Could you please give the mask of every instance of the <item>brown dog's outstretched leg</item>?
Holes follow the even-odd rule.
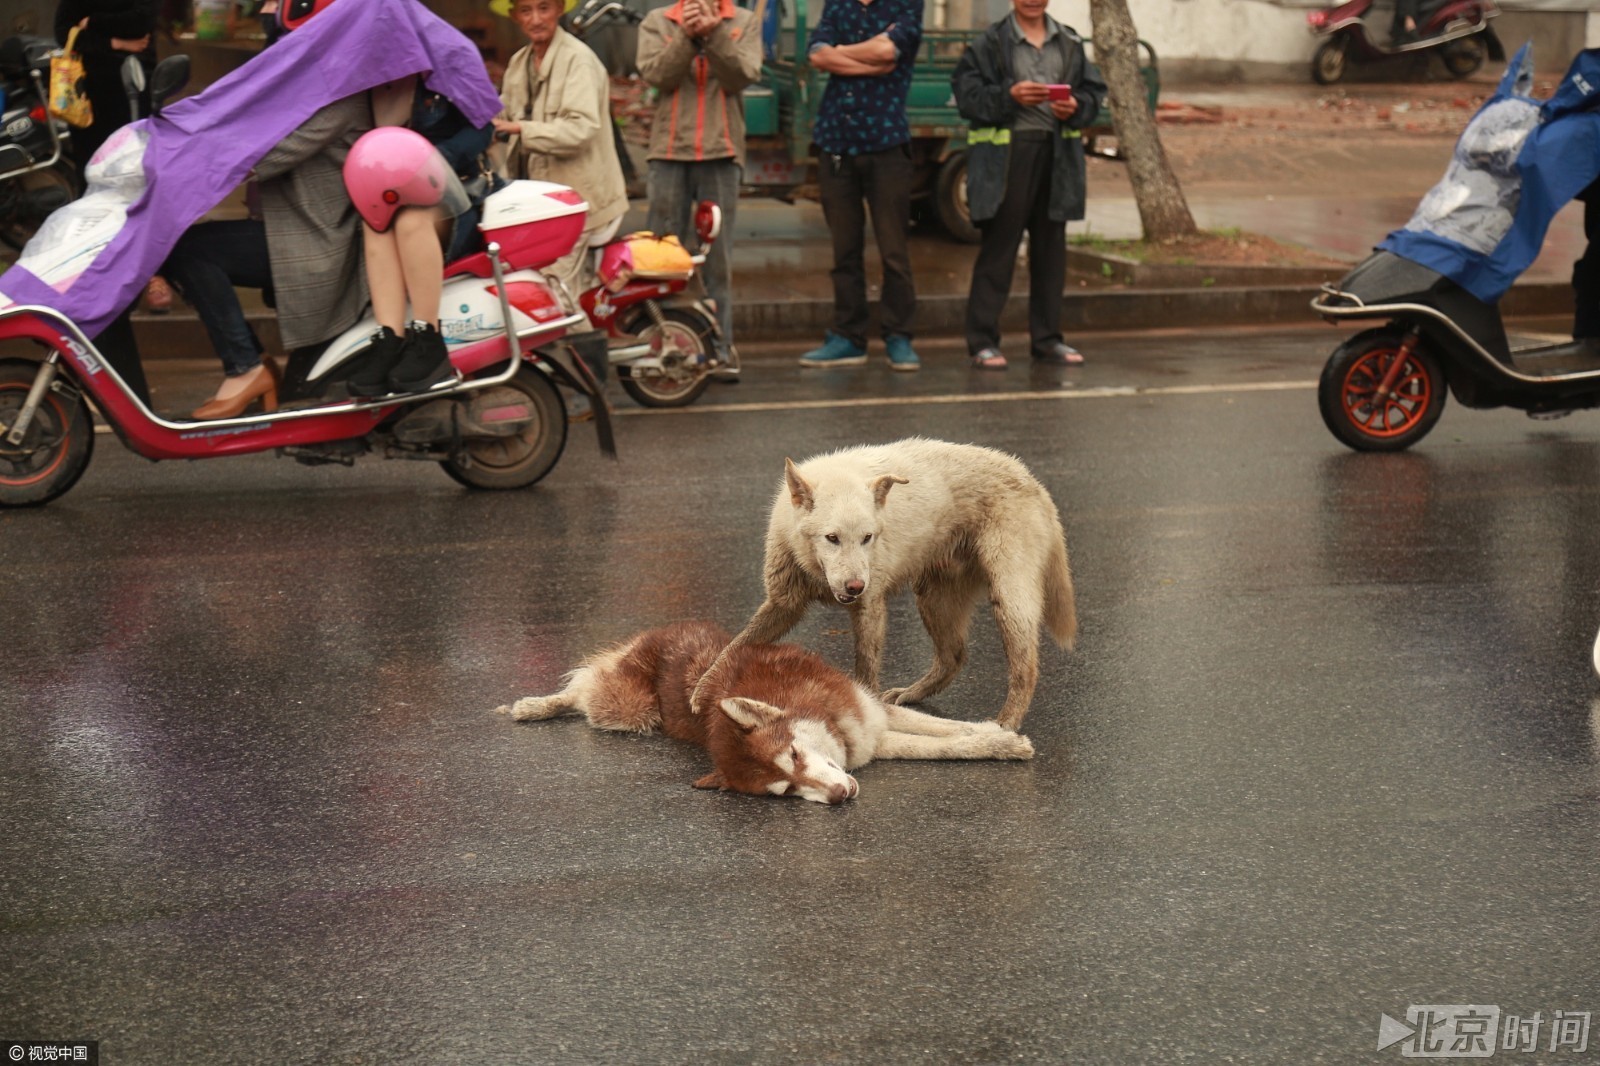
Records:
[[[1031,743],[1025,736],[1002,729],[950,736],[931,736],[888,731],[879,740],[876,759],[927,759],[931,760],[996,759],[1027,760],[1035,753]]]

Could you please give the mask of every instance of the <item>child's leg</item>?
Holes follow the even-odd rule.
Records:
[[[398,248],[398,262],[403,272],[404,293],[410,297],[412,319],[437,326],[442,285],[443,251],[436,229],[436,212],[431,210],[405,209],[396,216],[392,232]]]
[[[386,326],[396,333],[403,332],[406,323],[407,281],[402,266],[402,248],[395,228],[381,233],[363,223],[364,259],[374,316],[381,326]]]
[[[381,233],[363,223],[364,260],[373,313],[380,327],[364,355],[347,377],[347,388],[352,396],[367,398],[377,397],[392,391],[387,379],[401,357],[406,324],[407,291],[402,262],[402,249],[394,229]]]
[[[420,392],[455,376],[455,370],[449,360],[448,346],[439,332],[439,316],[442,285],[443,249],[436,228],[438,211],[409,209],[396,215],[394,227],[407,293],[410,299],[412,323],[406,329],[405,350],[389,375],[388,383],[398,391]]]

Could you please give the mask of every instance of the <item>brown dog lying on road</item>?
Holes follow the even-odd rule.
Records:
[[[706,714],[692,714],[688,699],[707,669],[729,645],[730,635],[708,622],[683,622],[647,631],[587,659],[569,675],[565,688],[551,696],[523,698],[496,710],[520,721],[547,719],[581,711],[595,728],[644,733],[657,732],[706,748],[715,768],[694,783],[695,787],[764,795],[793,796],[834,805],[857,795],[860,787],[849,772],[874,759],[1030,759],[1034,751],[1028,739],[990,722],[973,723],[948,720],[888,704],[811,653],[793,645],[748,644],[729,650],[722,681],[707,693],[713,708]]]

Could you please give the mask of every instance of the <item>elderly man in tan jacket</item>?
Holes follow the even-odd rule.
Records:
[[[598,57],[583,43],[559,27],[562,0],[515,0],[511,15],[531,43],[511,56],[500,93],[505,110],[493,121],[497,132],[512,138],[505,168],[508,178],[529,178],[560,183],[576,190],[589,204],[584,233],[576,247],[546,270],[566,285],[573,299],[592,285],[590,245],[607,239],[619,226],[628,206],[626,188],[611,128],[608,74]]]
[[[695,202],[710,199],[723,209],[722,237],[709,248],[703,276],[708,296],[715,305],[719,324],[718,358],[723,365],[717,376],[737,375],[731,328],[731,238],[745,155],[745,121],[742,90],[760,76],[761,36],[756,14],[727,0],[679,0],[671,6],[650,11],[640,26],[636,60],[641,76],[658,91],[648,153],[649,228],[658,234],[672,234],[689,244],[694,239],[691,221]]]

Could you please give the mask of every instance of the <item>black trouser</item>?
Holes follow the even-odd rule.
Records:
[[[1062,342],[1060,319],[1066,272],[1065,221],[1051,221],[1049,214],[1053,133],[1013,132],[1009,151],[1005,194],[995,217],[979,224],[982,234],[980,250],[973,268],[965,325],[969,354],[1000,346],[999,319],[1008,298],[1022,235],[1028,233],[1029,323],[1032,355],[1048,355],[1052,346]]]
[[[148,406],[151,402],[149,390],[131,323],[131,306],[117,316],[92,342],[105,361],[118,372],[135,394]]]
[[[1572,281],[1575,299],[1575,312],[1573,334],[1574,338],[1600,338],[1600,180],[1596,180],[1577,197],[1584,202],[1584,228],[1587,245],[1581,258],[1575,262]]]
[[[864,259],[866,218],[869,213],[883,268],[880,326],[884,337],[897,334],[910,336],[916,300],[907,244],[913,171],[908,143],[878,152],[850,156],[820,155],[820,198],[833,243],[834,332],[863,348],[866,344],[869,315]]]

